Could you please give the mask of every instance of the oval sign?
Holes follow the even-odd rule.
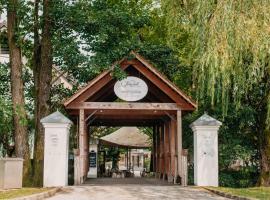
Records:
[[[141,79],[136,77],[130,76],[128,76],[128,77],[120,81],[117,81],[114,86],[114,91],[116,95],[116,96],[123,100],[128,101],[137,101],[144,98],[146,95],[148,91],[148,87],[146,83]]]

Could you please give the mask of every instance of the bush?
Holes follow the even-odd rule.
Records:
[[[255,185],[257,181],[259,174],[257,170],[252,167],[245,167],[237,171],[235,170],[225,170],[220,172],[219,175],[219,180],[220,186],[229,187],[242,188],[247,187],[251,187]]]

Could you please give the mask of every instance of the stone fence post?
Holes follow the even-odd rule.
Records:
[[[45,128],[44,151],[44,158],[43,181],[43,187],[68,186],[68,164],[69,142],[69,132],[70,128],[73,123],[66,117],[58,111],[57,111],[42,119],[41,118],[41,122]]]
[[[20,188],[22,187],[23,171],[23,159],[21,158],[10,158],[6,157],[8,158],[0,158],[0,190],[3,189],[7,189]]]
[[[213,186],[217,187],[218,185],[218,132],[219,128],[222,124],[221,122],[213,118],[206,114],[203,114],[200,118],[193,122],[190,126],[192,128],[194,137],[194,181],[195,185],[200,186]]]

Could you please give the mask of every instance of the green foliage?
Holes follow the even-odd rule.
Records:
[[[115,65],[113,68],[112,74],[114,78],[118,79],[116,80],[121,80],[127,77],[127,75],[120,67],[120,65]]]
[[[108,162],[112,161],[112,169],[116,169],[118,168],[117,164],[120,158],[120,149],[117,147],[107,147],[105,148],[106,154],[106,162]]]
[[[205,91],[211,98],[211,103],[221,103],[225,115],[230,101],[234,102],[238,109],[242,101],[248,95],[250,90],[262,80],[269,71],[269,59],[270,35],[269,28],[270,18],[268,1],[259,1],[249,0],[242,2],[230,0],[231,1],[199,1],[195,0],[187,2],[185,1],[178,5],[174,4],[169,0],[164,0],[164,10],[168,12],[167,24],[168,28],[168,43],[174,48],[180,51],[179,56],[181,60],[189,60],[193,62],[186,62],[194,65],[194,75],[195,81],[198,85],[197,90],[200,97],[204,97]],[[177,38],[183,38],[183,34],[187,36],[185,40],[177,40]],[[263,94],[267,96],[268,90]]]
[[[11,102],[9,101],[3,100],[5,99],[0,98],[0,152],[1,150],[0,155],[5,155],[10,149],[9,150],[11,143],[12,145],[13,137],[12,132],[13,128],[12,121],[12,109]]]
[[[54,111],[59,110],[61,112],[65,113],[65,109],[63,105],[63,100],[68,98],[70,96],[75,92],[77,88],[75,87],[71,90],[67,88],[64,87],[63,83],[59,84],[57,84],[52,86],[51,91],[51,110]]]
[[[241,168],[237,170],[224,170],[219,173],[219,182],[220,186],[226,187],[243,188],[255,186],[259,175],[257,168],[253,166],[250,167],[247,167]]]
[[[219,145],[220,155],[220,168],[225,170],[229,168],[235,161],[239,161],[243,162],[241,166],[253,166],[258,167],[258,151],[255,149],[258,149],[258,143],[256,135],[252,130],[256,122],[254,118],[256,114],[250,107],[243,107],[237,112],[232,108],[229,110],[230,114],[224,119],[224,123],[220,130],[219,135],[219,141],[221,145]]]
[[[137,33],[139,29],[143,27],[149,23],[148,9],[151,4],[146,1],[126,1],[122,0],[114,1],[109,1],[99,0],[97,1],[81,1],[71,3],[67,1],[58,1],[54,3],[55,39],[54,46],[55,60],[62,69],[66,69],[80,82],[85,82],[94,77],[106,68],[110,67],[112,63],[127,55],[131,50],[136,49],[139,45],[140,41]],[[120,74],[120,78],[124,74],[116,73],[117,77]]]
[[[12,132],[13,130],[12,111],[12,107],[11,98],[9,94],[10,90],[9,73],[9,69],[7,65],[1,64],[0,65],[0,155],[5,155],[10,149],[10,145],[12,144],[13,138]]]

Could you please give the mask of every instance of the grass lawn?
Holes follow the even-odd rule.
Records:
[[[4,190],[1,191],[0,189],[0,198],[1,200],[6,199],[10,199],[19,197],[26,196],[38,193],[44,192],[51,189],[52,188],[24,188],[20,189]]]
[[[217,190],[222,192],[231,193],[229,194],[240,196],[252,198],[262,200],[270,200],[270,187],[261,187],[243,188],[236,188],[218,187],[219,188],[213,187],[209,187],[210,189]]]

